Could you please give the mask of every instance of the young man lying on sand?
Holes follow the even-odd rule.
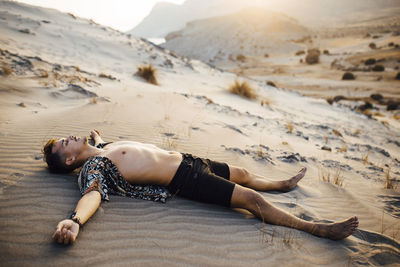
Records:
[[[94,140],[94,146],[90,145],[87,137],[79,138],[72,136],[58,140],[49,140],[43,149],[44,155],[50,171],[62,173],[68,173],[81,166],[78,182],[82,196],[70,218],[60,221],[53,236],[57,242],[67,244],[72,243],[76,240],[80,228],[96,211],[102,200],[108,200],[108,193],[143,199],[165,202],[172,194],[203,202],[221,205],[228,207],[245,209],[264,221],[268,223],[290,227],[310,233],[317,236],[337,240],[345,238],[353,233],[358,226],[358,220],[355,216],[344,221],[329,224],[309,222],[296,217],[274,206],[255,190],[262,191],[278,191],[287,192],[293,190],[306,173],[306,167],[291,179],[280,181],[269,181],[264,177],[249,173],[245,169],[173,151],[166,151],[153,145],[130,141],[121,141],[110,143],[104,143],[97,131],[91,131],[90,137]]]

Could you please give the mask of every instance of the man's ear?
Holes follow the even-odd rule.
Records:
[[[71,165],[75,162],[76,158],[77,157],[72,156],[71,157],[67,157],[66,160],[66,165],[70,166]]]

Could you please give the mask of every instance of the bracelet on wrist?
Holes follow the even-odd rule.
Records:
[[[70,215],[69,219],[73,221],[79,225],[80,227],[80,229],[83,225],[80,220],[80,218],[76,216],[76,212],[74,212]]]

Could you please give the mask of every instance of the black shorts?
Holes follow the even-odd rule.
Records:
[[[196,157],[189,154],[183,154],[183,159],[176,173],[171,182],[168,186],[168,190],[173,194],[178,195],[193,200],[230,207],[231,198],[235,184],[229,181],[230,175],[229,167],[226,163],[222,163]]]

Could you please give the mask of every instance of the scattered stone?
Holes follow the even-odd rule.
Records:
[[[365,65],[374,65],[376,63],[376,59],[372,58],[370,58],[365,61]]]
[[[345,72],[342,77],[342,80],[355,80],[355,77],[353,73],[349,72]]]
[[[326,146],[322,146],[321,149],[322,150],[330,151],[331,152],[332,151],[331,147]]]
[[[22,102],[16,105],[24,108],[26,108],[26,105]]]
[[[383,172],[383,168],[375,166],[369,166],[366,168],[373,170]]]
[[[371,48],[372,49],[376,49],[376,44],[372,42],[369,44],[370,49]]]
[[[376,65],[370,70],[377,72],[381,72],[385,70],[384,66],[382,65]]]
[[[41,20],[41,22],[47,24],[52,23],[50,21],[46,20]]]
[[[274,83],[271,81],[266,81],[266,84],[273,87],[276,87],[275,83]]]
[[[25,176],[25,174],[16,172],[17,173],[12,173],[11,176],[20,177],[20,178]]]
[[[378,93],[379,94],[372,94],[371,93],[370,98],[376,101],[380,101],[383,100],[383,96],[382,95]]]
[[[370,102],[366,101],[365,104],[361,105],[356,109],[360,111],[365,111],[365,110],[374,108],[372,104]]]
[[[390,101],[387,104],[387,111],[395,110],[399,109],[400,106],[400,102]]]
[[[39,160],[43,159],[43,154],[36,154],[34,157],[35,160]]]
[[[338,95],[334,97],[333,100],[335,102],[339,102],[341,100],[345,100],[346,98],[346,97],[342,95]]]
[[[393,44],[395,43],[392,42],[388,43],[389,48],[390,47],[393,47],[395,45]]]
[[[278,156],[277,158],[282,161],[285,162],[289,163],[302,162],[307,162],[306,158],[302,156],[298,153],[293,154],[295,153],[284,152],[282,156]]]
[[[18,30],[19,32],[27,34],[31,34],[31,31],[29,29],[25,28],[26,29],[22,29]]]

